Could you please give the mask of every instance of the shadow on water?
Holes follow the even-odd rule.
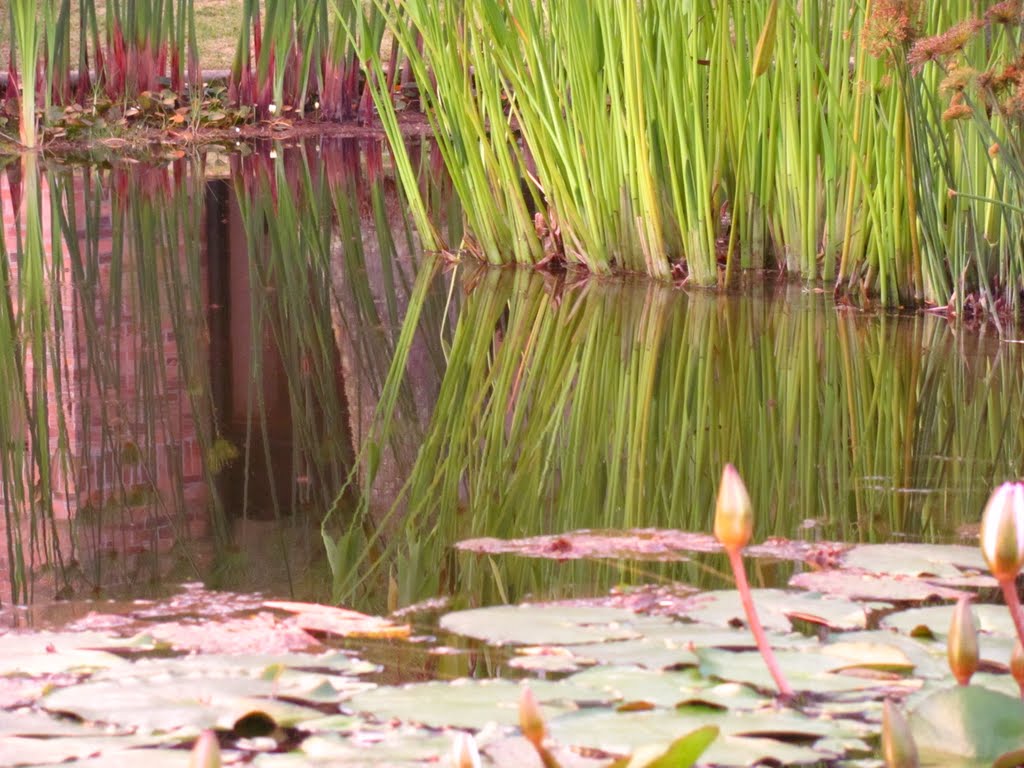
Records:
[[[573,276],[453,266],[420,252],[387,156],[378,143],[320,140],[187,158],[162,166],[68,167],[27,157],[0,182],[6,300],[0,304],[1,466],[7,548],[0,562],[5,601],[26,602],[116,594],[149,594],[185,579],[203,578],[212,586],[341,601],[378,612],[444,594],[469,604],[600,592],[616,584],[679,580],[705,586],[723,584],[715,558],[676,563],[551,561],[457,554],[451,544],[469,537],[513,537],[574,530],[667,527],[707,532],[714,489],[723,462],[737,463],[759,510],[757,535],[850,541],[951,540],[974,519],[993,483],[1021,474],[1024,347],[988,335],[958,332],[935,316],[872,316],[834,307],[826,296],[770,282],[729,297],[628,280],[575,282]],[[447,222],[448,242],[459,242],[459,218],[429,150],[415,153],[435,216]],[[768,568],[754,578],[770,584],[785,575]]]

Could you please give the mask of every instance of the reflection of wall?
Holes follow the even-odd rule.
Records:
[[[164,206],[170,204],[170,177],[166,169],[141,169],[112,193],[112,176],[80,173],[44,176],[42,184],[43,241],[51,323],[46,343],[45,393],[26,386],[25,396],[45,401],[52,466],[52,510],[55,518],[72,521],[76,551],[65,554],[87,563],[102,551],[105,558],[168,550],[177,540],[206,535],[209,528],[207,485],[205,481],[202,448],[181,363],[182,351],[175,321],[194,341],[202,338],[202,308],[189,306],[186,317],[173,318],[166,275],[188,276],[187,258],[201,258],[201,282],[194,295],[202,296],[206,286],[205,250],[200,237],[189,243],[156,227],[139,235],[156,217],[145,196]],[[65,243],[51,232],[50,185],[70,185],[77,232]],[[13,287],[17,278],[19,221],[15,217],[10,184],[0,184],[0,203]],[[32,382],[37,369],[29,348],[26,353],[26,381]],[[99,221],[86,228],[87,211],[95,209],[96,195],[100,195]],[[122,241],[114,243],[115,221]],[[12,301],[17,302],[17,289],[11,288]],[[27,520],[28,509],[17,513]]]

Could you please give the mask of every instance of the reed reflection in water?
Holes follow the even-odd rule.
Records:
[[[6,300],[0,308],[0,382],[8,395],[0,405],[0,429],[10,437],[0,449],[7,557],[0,564],[8,601],[154,590],[153,582],[201,577],[224,586],[262,587],[280,593],[325,596],[320,522],[349,471],[360,424],[371,421],[380,372],[386,368],[419,255],[380,144],[335,140],[279,147],[227,159],[212,154],[156,165],[121,164],[112,170],[45,163],[38,169],[34,155],[7,169],[2,191]],[[422,390],[432,378],[424,368]]]
[[[438,592],[460,594],[466,602],[514,601],[528,595],[551,597],[601,590],[620,583],[676,578],[703,586],[726,584],[713,566],[615,562],[593,565],[453,554],[451,544],[472,537],[514,537],[586,529],[670,527],[707,533],[718,475],[726,461],[739,466],[757,507],[757,536],[868,541],[954,539],[963,523],[974,523],[994,482],[1020,475],[1024,448],[1024,349],[984,333],[961,332],[935,316],[866,315],[835,307],[827,297],[791,286],[759,285],[738,296],[684,292],[642,281],[571,281],[528,272],[468,271],[458,282],[464,298],[436,408],[404,495],[401,519],[406,535],[392,539],[385,566],[396,573],[403,605]],[[348,572],[336,584],[340,596],[359,593]],[[762,582],[781,574],[760,573]]]
[[[18,601],[153,589],[151,583],[201,577],[213,585],[343,601],[374,612],[447,593],[466,604],[598,592],[618,583],[673,579],[718,585],[715,563],[564,563],[456,555],[454,542],[476,536],[514,537],[587,528],[670,527],[707,532],[716,480],[726,460],[740,467],[759,511],[757,535],[848,540],[951,539],[962,523],[973,523],[992,484],[1021,473],[1024,348],[989,335],[955,330],[939,317],[859,314],[833,306],[826,296],[779,285],[758,285],[737,296],[685,291],[641,282],[456,267],[420,253],[389,163],[379,144],[322,139],[227,156],[209,154],[158,166],[68,167],[28,160],[7,168],[2,190],[6,300],[0,304],[1,468],[7,544],[5,599]],[[432,211],[456,243],[461,222],[429,151],[414,153]],[[756,577],[766,584],[782,575],[765,570]]]

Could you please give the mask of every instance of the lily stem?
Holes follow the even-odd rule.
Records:
[[[1021,644],[1024,645],[1024,612],[1022,609],[1016,586],[1016,576],[1012,578],[1000,580],[1000,585],[1002,589],[1003,595],[1016,629]]]
[[[758,617],[745,571],[742,556],[740,549],[731,547],[726,549],[737,587],[746,616],[748,624],[754,637],[760,653],[781,695],[785,699],[793,697],[793,691],[783,675],[773,651]],[[1018,602],[1018,613],[1020,608]]]

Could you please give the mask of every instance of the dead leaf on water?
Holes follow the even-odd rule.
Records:
[[[344,608],[310,603],[287,601],[266,601],[262,604],[267,608],[283,611],[294,614],[293,623],[305,631],[320,632],[343,637],[386,638],[407,638],[410,634],[410,627],[406,624],[397,624],[383,618],[368,615]]]

